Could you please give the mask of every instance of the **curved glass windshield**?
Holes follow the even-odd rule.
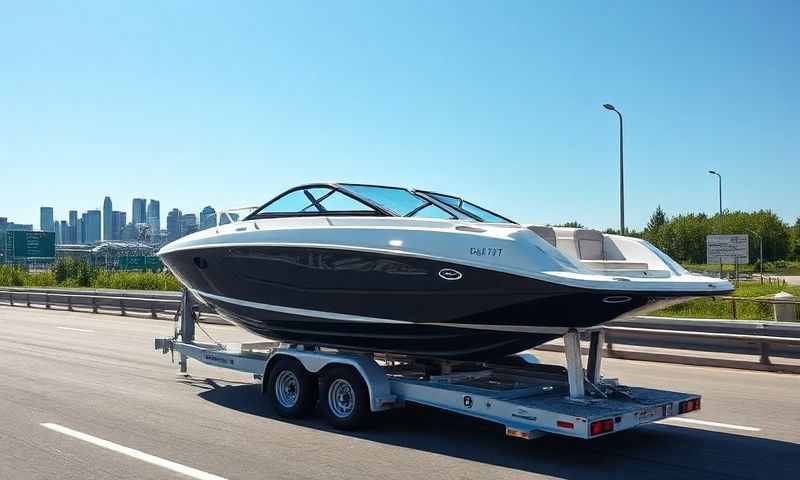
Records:
[[[295,189],[272,201],[256,213],[259,214],[286,215],[317,213],[376,213],[376,211],[365,204],[338,191],[326,186]]]
[[[456,218],[445,210],[427,199],[414,194],[406,189],[380,186],[345,184],[341,185],[348,190],[398,216],[422,218],[452,219]]]
[[[431,192],[422,192],[425,194],[479,221],[491,223],[515,223],[510,220],[493,213],[476,205],[454,196]]]

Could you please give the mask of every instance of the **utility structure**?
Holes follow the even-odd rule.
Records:
[[[623,158],[624,160],[623,137],[623,118],[621,113],[611,104],[606,104],[602,105],[605,109],[615,112],[619,118],[619,170],[620,196],[620,234],[625,235],[624,206],[624,166]]]
[[[719,217],[718,221],[719,229],[719,233],[722,234],[722,218],[723,214],[722,199],[722,179],[721,174],[713,170],[709,170],[708,173],[714,175],[718,176],[719,196]],[[720,279],[724,276],[722,263],[720,261]]]
[[[761,235],[753,230],[749,230],[749,232],[755,235],[759,240],[759,263],[760,283],[763,284],[763,239]]]

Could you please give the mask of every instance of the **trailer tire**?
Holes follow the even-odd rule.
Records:
[[[317,399],[317,380],[315,376],[307,371],[296,359],[285,357],[275,359],[275,364],[270,370],[267,385],[266,394],[271,404],[279,416],[286,418],[299,418],[309,413],[313,408]]]
[[[365,425],[369,419],[371,413],[369,391],[367,385],[359,372],[348,366],[334,366],[324,372],[321,377],[320,384],[319,400],[328,423],[336,429],[347,430],[355,430]]]

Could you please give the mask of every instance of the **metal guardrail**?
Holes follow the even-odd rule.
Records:
[[[630,319],[612,321],[604,325],[607,357],[617,358],[774,371],[788,371],[800,373],[800,365],[775,364],[774,357],[800,359],[800,323],[729,320],[710,320],[652,317],[637,317]],[[91,311],[95,313],[118,312],[121,316],[133,312],[148,314],[153,317],[163,314],[173,316],[181,302],[181,292],[141,292],[57,289],[0,288],[0,304],[31,307],[40,305],[45,308],[60,307],[70,310]],[[636,347],[703,352],[701,356],[688,356],[652,351],[619,350],[620,345]],[[713,353],[752,355],[758,357],[757,361],[735,360],[713,357]],[[219,323],[228,323],[214,315],[208,315],[212,310],[201,306],[204,319]],[[550,344],[538,347],[543,350],[558,350],[560,346]]]

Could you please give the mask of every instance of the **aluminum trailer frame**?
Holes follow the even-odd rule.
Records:
[[[357,352],[346,352],[272,342],[221,345],[195,342],[191,309],[185,307],[181,313],[181,329],[174,338],[155,338],[155,348],[163,353],[179,352],[182,373],[187,371],[187,359],[191,358],[208,365],[249,373],[262,380],[262,393],[266,388],[266,380],[277,359],[287,357],[295,359],[312,375],[332,366],[348,366],[358,372],[367,387],[370,411],[374,412],[398,407],[411,403],[429,406],[494,422],[504,426],[507,435],[527,439],[533,439],[549,433],[589,439],[625,430],[666,418],[698,410],[700,406],[700,395],[647,388],[622,386],[614,379],[603,379],[600,374],[603,340],[602,329],[589,330],[590,350],[587,368],[583,367],[580,352],[580,332],[571,329],[564,337],[567,368],[531,364],[501,365],[449,362],[435,364],[436,374],[432,374],[414,358]],[[183,306],[190,306],[187,295]],[[424,365],[431,366],[430,360],[423,360]]]

